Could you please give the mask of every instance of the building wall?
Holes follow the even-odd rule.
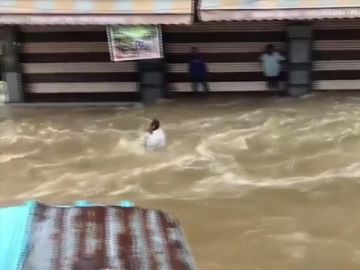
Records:
[[[168,75],[169,89],[178,92],[190,92],[189,77],[187,73],[187,64],[189,60],[189,54],[191,47],[198,47],[208,62],[210,73],[210,87],[213,92],[265,91],[266,89],[259,61],[259,57],[263,49],[267,44],[272,43],[280,50],[285,51],[287,45],[286,22],[279,21],[265,22],[233,22],[199,23],[188,26],[167,26],[163,27],[166,60],[168,64]],[[315,90],[351,90],[360,89],[360,20],[341,21],[313,21],[314,31],[314,50],[313,54],[314,66],[313,78]]]
[[[29,26],[20,28],[21,53],[20,59],[23,76],[25,101],[132,101],[139,100],[139,95],[137,89],[138,74],[136,70],[136,62],[111,62],[107,41],[106,27],[82,26],[77,27],[67,26],[46,26],[42,27]]]
[[[20,58],[24,84],[25,97],[26,101],[132,101],[139,100],[138,87],[138,73],[136,69],[136,62],[111,62],[108,48],[105,28],[96,26],[46,26],[42,27],[28,26],[19,28],[20,32],[21,52]],[[278,49],[286,51],[286,22],[279,21],[265,22],[234,22],[198,23],[189,26],[179,25],[163,26],[163,36],[165,57],[167,64],[169,89],[178,92],[191,92],[187,67],[190,48],[196,46],[201,50],[209,64],[211,91],[219,92],[264,91],[266,89],[258,59],[264,47],[269,43],[275,44]],[[360,20],[333,20],[331,21],[314,21],[314,50],[313,54],[314,64],[314,90],[360,90]]]
[[[314,88],[317,90],[360,90],[360,19],[356,20],[343,20],[315,21],[313,24],[315,30],[314,33],[314,61]]]
[[[1,60],[2,54],[2,42],[0,38],[0,81],[2,81],[2,58]]]

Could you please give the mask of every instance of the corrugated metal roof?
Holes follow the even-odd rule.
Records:
[[[33,225],[30,249],[23,269],[33,269],[50,270],[63,269],[90,270],[94,269],[133,270],[192,270],[196,269],[193,259],[179,224],[173,217],[161,211],[138,208],[124,208],[115,206],[107,207],[102,206],[82,207],[57,207],[45,205],[38,205]]]
[[[200,16],[202,21],[208,21],[259,20],[304,20],[334,18],[360,18],[360,0],[330,0],[326,1],[322,0],[202,0],[200,7]]]
[[[185,24],[191,22],[192,10],[193,5],[192,0],[102,0],[100,1],[90,0],[0,0],[0,24],[46,24],[50,25],[87,24],[101,25],[118,24]]]

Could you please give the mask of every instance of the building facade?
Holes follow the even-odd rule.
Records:
[[[286,55],[289,60],[287,86],[291,94],[300,95],[311,91],[360,90],[360,3],[356,1],[333,1],[331,7],[323,1],[230,1],[204,0],[198,3],[190,0],[148,1],[126,1],[129,6],[124,6],[124,1],[109,0],[107,5],[94,4],[90,0],[88,5],[79,5],[77,0],[65,0],[62,4],[49,0],[45,0],[49,5],[45,11],[35,5],[36,1],[28,1],[34,4],[24,8],[20,2],[10,1],[5,13],[3,8],[0,14],[0,28],[13,30],[13,34],[1,35],[8,40],[8,46],[13,47],[7,58],[14,58],[11,70],[18,73],[3,72],[14,88],[18,89],[19,93],[15,94],[13,101],[35,102],[42,101],[140,101],[144,91],[142,67],[147,61],[111,62],[105,25],[114,24],[157,24],[162,26],[164,59],[157,61],[157,66],[166,65],[166,91],[181,93],[191,92],[187,66],[191,47],[198,47],[208,62],[210,74],[209,79],[211,92],[257,92],[266,91],[259,58],[266,44],[273,44]],[[151,68],[147,78],[153,74]]]
[[[1,62],[5,64],[2,72],[7,82],[9,94],[16,93],[18,98],[10,98],[10,102],[64,102],[99,101],[140,101],[143,94],[154,85],[161,85],[161,76],[152,76],[149,83],[149,74],[163,74],[162,65],[163,60],[147,61],[112,62],[109,51],[106,26],[113,25],[145,25],[188,24],[192,23],[193,5],[192,0],[171,0],[121,1],[115,0],[101,1],[90,1],[67,0],[57,1],[50,0],[38,1],[34,0],[24,1],[9,0],[4,3],[0,2],[0,38],[6,50]]]
[[[259,58],[266,45],[272,44],[284,54],[288,56],[289,46],[288,28],[291,24],[287,21],[249,21],[245,22],[203,22],[191,25],[164,26],[164,46],[169,75],[169,87],[172,91],[181,92],[191,92],[191,87],[187,70],[188,54],[192,47],[198,47],[208,62],[210,86],[212,92],[240,92],[265,91],[266,87]],[[306,22],[306,26],[310,28],[312,32],[311,47],[311,73],[312,87],[313,91],[336,90],[360,90],[360,19],[331,19],[329,20],[317,20]],[[301,47],[299,47],[297,53],[301,53]]]

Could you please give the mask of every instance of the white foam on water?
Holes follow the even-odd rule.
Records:
[[[311,235],[307,232],[292,232],[294,233],[275,235],[268,235],[271,237],[276,238],[280,240],[295,243],[308,243],[314,240],[312,239]]]
[[[298,245],[296,246],[288,247],[287,249],[287,253],[288,251],[290,257],[295,260],[303,260],[306,256],[307,247],[302,245]]]
[[[346,178],[357,179],[360,183],[360,163],[356,163],[344,168],[337,170],[331,170],[315,176],[303,177],[289,177],[280,179],[266,178],[255,181],[252,179],[247,179],[243,176],[237,174],[231,173],[225,173],[221,175],[214,176],[198,181],[196,187],[196,191],[203,190],[210,190],[207,188],[214,187],[214,191],[218,190],[227,185],[234,186],[246,186],[263,188],[264,187],[275,187],[279,188],[284,187],[294,187],[298,186],[302,187],[302,184],[308,184],[310,183],[315,184],[319,182],[323,183],[333,179],[340,178]]]
[[[66,173],[52,180],[49,180],[41,184],[39,184],[35,187],[34,188],[18,194],[15,198],[17,200],[24,200],[30,198],[38,198],[59,192],[59,186],[60,188],[65,181],[66,183],[66,179],[74,179],[74,180],[85,177],[93,177],[92,173],[88,173],[80,176],[70,173]],[[33,181],[35,180],[34,178]],[[81,192],[80,190],[79,193]]]
[[[117,196],[119,195],[128,193],[132,191],[136,191],[136,192],[144,194],[145,192],[142,191],[138,185],[126,184],[128,185],[123,185],[125,186],[121,189],[118,189],[114,191],[109,192],[108,195],[111,196]]]
[[[358,250],[356,250],[354,251],[353,260],[359,263],[360,263],[360,249]]]
[[[120,138],[116,146],[115,152],[116,151],[122,151],[120,150],[126,151],[127,154],[134,154],[141,155],[145,154],[144,145],[144,136],[142,136],[139,134],[134,134],[135,138]]]
[[[32,151],[26,152],[19,154],[12,154],[0,153],[0,163],[5,163],[15,159],[18,159],[23,158],[30,155],[34,154],[38,152],[38,150],[34,150]]]

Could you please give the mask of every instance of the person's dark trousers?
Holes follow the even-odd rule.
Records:
[[[203,92],[208,93],[210,92],[208,84],[208,82],[204,80],[201,81],[197,80],[193,80],[192,83],[192,92],[199,92],[199,85],[202,85],[203,91]]]
[[[267,85],[268,89],[272,91],[277,95],[279,96],[283,96],[284,94],[282,90],[281,92],[280,81],[281,77],[279,76],[276,76],[272,77],[266,77]]]
[[[279,76],[276,76],[272,77],[266,77],[267,85],[270,91],[271,90],[278,90],[280,86],[279,81],[280,83],[279,79],[280,80]]]

